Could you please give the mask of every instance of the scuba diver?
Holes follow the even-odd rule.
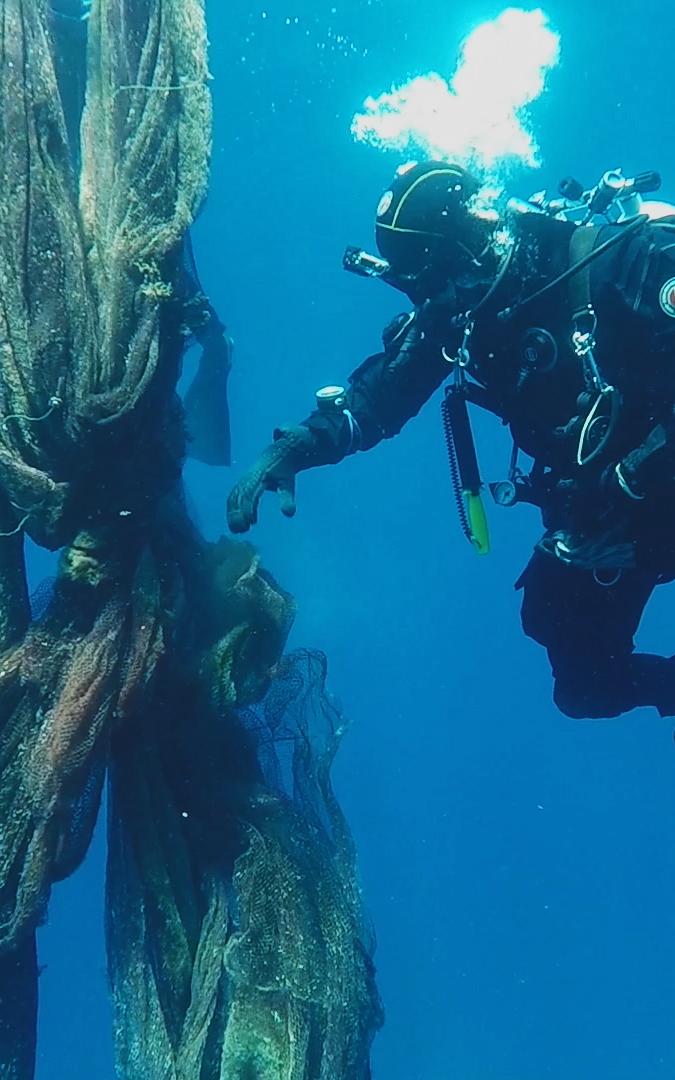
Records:
[[[497,503],[529,502],[541,510],[545,531],[516,587],[523,590],[522,622],[525,633],[546,648],[554,676],[554,699],[561,712],[578,719],[616,716],[639,706],[653,706],[664,716],[675,716],[675,659],[635,652],[634,635],[654,587],[675,577],[675,217],[653,221],[640,211],[640,194],[661,184],[656,173],[629,180],[610,172],[591,191],[567,180],[562,199],[511,200],[498,212],[466,169],[441,161],[404,166],[382,198],[377,209],[376,238],[382,259],[348,248],[345,265],[363,276],[378,277],[405,293],[415,306],[385,328],[382,351],[368,358],[350,377],[348,387],[326,387],[318,392],[316,409],[299,425],[278,428],[272,443],[232,491],[227,505],[230,530],[242,534],[255,523],[262,493],[277,491],[284,515],[295,514],[295,480],[301,470],[337,462],[395,436],[442,384],[448,382],[442,409],[462,530],[481,552],[488,547],[479,475],[467,404],[486,408],[510,428],[513,444],[508,480],[491,486]],[[527,474],[518,465],[522,454],[531,460]]]
[[[225,466],[231,465],[231,442],[228,397],[228,383],[232,364],[233,342],[201,286],[189,235],[182,251],[182,264],[173,299],[180,304],[186,350],[192,342],[199,345],[201,353],[195,374],[184,396],[183,403],[189,457],[208,465]],[[73,163],[77,173],[80,168],[80,127],[85,101],[87,70],[87,26],[91,13],[92,0],[50,0],[51,25],[55,65]]]

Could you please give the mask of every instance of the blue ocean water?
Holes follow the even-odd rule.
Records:
[[[537,537],[537,519],[526,510],[491,512],[494,552],[487,560],[476,557],[457,531],[436,400],[397,439],[335,468],[301,476],[297,519],[284,521],[270,498],[254,537],[270,570],[296,595],[300,607],[292,642],[324,648],[330,658],[331,686],[353,722],[336,769],[336,784],[358,842],[363,888],[378,934],[377,964],[388,1019],[373,1051],[375,1080],[657,1080],[675,1075],[675,753],[671,724],[644,710],[614,722],[576,723],[555,712],[545,654],[521,635],[514,583]],[[216,123],[211,196],[194,234],[202,281],[238,343],[231,395],[235,458],[232,470],[187,469],[196,516],[209,538],[223,532],[226,491],[268,440],[275,424],[307,415],[317,386],[342,379],[378,345],[381,328],[402,306],[393,291],[343,274],[340,255],[348,242],[371,246],[374,209],[398,159],[353,143],[348,125],[365,97],[416,73],[452,70],[458,42],[476,23],[499,14],[501,3],[449,5],[433,0],[271,0],[255,5],[208,1]],[[533,114],[545,161],[540,173],[515,175],[514,192],[524,196],[572,171],[590,182],[608,167],[662,170],[666,192],[675,197],[675,151],[672,144],[672,12],[666,2],[597,0],[593,6],[553,0],[545,9],[562,38],[563,60]],[[42,934],[40,1080],[113,1080],[102,940],[103,838],[99,835],[89,860],[74,880],[56,888],[50,921]],[[639,637],[645,648],[669,655],[673,587],[653,599]],[[502,476],[510,447],[503,429],[488,418],[476,424],[484,473],[491,478]],[[37,554],[31,568],[38,579],[46,565]]]

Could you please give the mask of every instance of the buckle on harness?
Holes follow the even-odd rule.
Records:
[[[449,355],[444,346],[441,351],[444,360],[450,365],[459,369],[465,369],[469,367],[471,361],[470,344],[474,329],[474,321],[470,319],[465,324],[462,343],[454,356]]]
[[[576,313],[573,317],[574,328],[571,339],[575,354],[582,364],[585,380],[588,388],[596,391],[600,396],[611,395],[615,392],[615,388],[605,380],[598,366],[595,356],[597,344],[595,336],[598,324],[594,308],[589,304],[586,309]]]
[[[572,335],[572,342],[576,356],[580,359],[584,360],[589,357],[597,347],[595,335],[597,330],[597,317],[593,308],[590,304],[587,309],[576,314],[573,319],[574,329]]]

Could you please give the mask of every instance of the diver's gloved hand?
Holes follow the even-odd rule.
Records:
[[[279,493],[281,513],[290,518],[296,513],[295,490],[295,481],[297,473],[317,463],[315,456],[316,444],[312,432],[305,426],[279,429],[275,436],[275,441],[263,451],[256,463],[251,467],[230,493],[227,508],[228,526],[233,533],[244,533],[257,522],[258,508],[261,497],[267,490]]]

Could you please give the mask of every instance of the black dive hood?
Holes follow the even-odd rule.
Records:
[[[485,225],[469,213],[468,202],[479,190],[478,181],[460,166],[444,162],[430,161],[406,166],[398,171],[387,191],[382,195],[377,209],[375,232],[380,258],[353,247],[347,249],[343,262],[344,268],[361,276],[379,278],[404,293],[416,304],[448,291],[485,250]]]
[[[459,165],[431,161],[407,166],[398,171],[389,189],[382,195],[377,209],[375,234],[378,251],[400,277],[416,276],[431,265],[441,265],[450,273],[466,262],[467,256],[480,251],[479,227],[468,213],[467,204],[479,189],[478,182]]]

